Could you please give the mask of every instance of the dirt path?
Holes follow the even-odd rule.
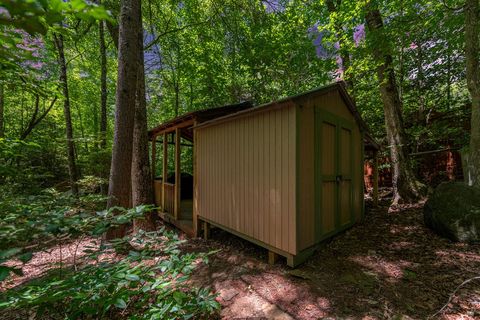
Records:
[[[220,230],[212,230],[212,240],[206,241],[199,239],[189,241],[187,250],[221,250],[212,257],[209,266],[201,269],[195,276],[196,283],[210,286],[219,294],[218,301],[223,305],[221,316],[226,319],[237,318],[301,319],[336,318],[361,319],[424,319],[438,311],[447,301],[449,296],[460,283],[469,278],[480,275],[480,245],[456,244],[435,235],[423,225],[421,206],[414,207],[387,214],[387,206],[368,211],[365,221],[328,243],[303,265],[295,270],[289,269],[282,260],[274,266],[267,265],[265,250]],[[480,282],[472,282],[460,290],[443,315],[434,318],[455,319],[480,319]]]

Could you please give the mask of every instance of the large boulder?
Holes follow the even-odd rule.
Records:
[[[448,182],[439,185],[424,206],[424,220],[426,225],[441,236],[446,237],[454,241],[469,242],[476,242],[480,241],[480,189],[470,187],[463,183],[459,182]]]

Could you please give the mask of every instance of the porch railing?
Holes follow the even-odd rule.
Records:
[[[175,188],[175,184],[169,183],[165,183],[165,200],[163,211],[170,214],[174,215],[174,210]]]

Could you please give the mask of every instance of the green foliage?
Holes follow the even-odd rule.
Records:
[[[146,52],[147,84],[150,90],[150,101],[149,120],[151,125],[189,111],[219,106],[225,104],[248,100],[261,104],[319,86],[329,81],[328,73],[323,66],[323,61],[315,58],[315,51],[307,34],[307,29],[317,21],[314,12],[316,5],[309,8],[296,1],[288,2],[285,10],[274,13],[267,12],[263,3],[259,1],[228,1],[224,2],[189,0],[181,3],[156,1],[154,5],[145,7],[144,13],[149,39]]]
[[[28,154],[39,149],[40,147],[38,144],[30,142],[26,142],[19,140],[11,140],[3,138],[0,138],[0,179],[6,179],[7,177],[11,177],[16,176],[16,171],[14,167],[15,161],[20,161],[28,159]]]
[[[350,64],[345,71],[346,78],[354,84],[353,93],[363,117],[370,126],[376,137],[385,138],[383,111],[375,68],[372,58],[372,49],[376,44],[392,55],[399,92],[407,127],[414,127],[413,132],[425,131],[426,135],[435,135],[435,130],[431,131],[427,124],[431,115],[463,108],[466,102],[465,96],[466,88],[464,81],[465,63],[463,53],[464,38],[461,31],[463,27],[463,15],[461,11],[449,9],[461,7],[462,3],[458,1],[411,1],[374,1],[378,6],[384,22],[383,30],[385,37],[378,37],[366,28],[365,42],[355,43],[353,35],[354,28],[361,24],[365,24],[366,2],[352,2],[342,1],[336,12],[328,12],[325,0],[323,10],[318,17],[321,30],[329,33],[321,43],[332,43],[340,40],[340,53],[349,56]],[[410,139],[412,150],[427,150],[433,147],[422,136],[422,139]],[[344,31],[339,35],[337,30],[339,26]],[[382,43],[378,43],[379,39],[387,39]]]
[[[56,239],[74,239],[82,235],[98,236],[111,226],[128,223],[131,219],[141,217],[145,211],[153,210],[149,207],[138,207],[142,210],[114,208],[108,211],[92,213],[91,208],[106,200],[101,197],[92,196],[76,199],[67,193],[61,193],[53,189],[48,189],[36,196],[24,196],[3,192],[2,199],[0,203],[0,250],[6,250],[11,253],[14,248],[32,246],[36,249],[44,247]],[[23,254],[25,250],[21,249],[14,255]],[[123,213],[115,216],[113,211]],[[12,258],[12,254],[8,254],[8,258]]]
[[[60,25],[66,14],[72,14],[80,18],[88,20],[97,19],[111,19],[107,11],[97,5],[80,0],[63,1],[61,0],[2,0],[1,7],[8,11],[2,13],[0,17],[0,25],[12,26],[26,31],[31,34],[38,33],[45,34],[49,27]]]
[[[104,8],[93,3],[88,3],[83,0],[73,0],[69,1],[55,0],[4,0],[0,4],[0,69],[14,71],[17,73],[23,73],[24,65],[22,65],[22,61],[34,59],[37,56],[32,53],[33,49],[30,45],[32,41],[23,31],[27,33],[31,36],[42,35],[46,35],[49,30],[57,32],[63,32],[64,26],[62,24],[67,16],[76,19],[80,19],[88,22],[92,22],[96,20],[108,20],[112,21],[110,14]]]
[[[130,319],[157,319],[188,318],[211,314],[220,307],[208,290],[192,288],[187,282],[195,267],[201,261],[207,261],[207,254],[187,254],[181,255],[178,246],[181,242],[174,233],[161,230],[157,232],[142,234],[145,239],[142,249],[130,251],[127,256],[118,261],[109,261],[86,265],[77,271],[67,270],[50,274],[46,277],[28,284],[20,289],[8,292],[1,297],[0,307],[10,311],[27,308],[35,310],[38,318],[47,312],[62,315],[70,319],[93,317],[97,319],[110,318],[117,314],[128,314]],[[127,238],[115,241],[114,246],[124,244],[132,239]],[[96,251],[88,257],[96,260],[101,252]],[[152,263],[155,256],[162,256],[160,263]],[[162,238],[161,245],[157,248],[152,247],[159,242]]]
[[[365,23],[365,2],[342,1],[336,12],[330,12],[325,1],[272,1],[279,4],[278,10],[266,10],[267,2],[246,0],[234,1],[200,0],[170,1],[153,0],[143,7],[143,14],[148,121],[150,127],[187,112],[247,100],[259,104],[311,89],[338,79],[341,67],[345,67],[344,78],[354,84],[351,92],[363,117],[378,140],[385,141],[384,116],[371,48],[379,39],[366,28],[364,41],[354,41],[355,28]],[[446,7],[458,7],[461,3],[455,0],[445,2],[410,1],[377,1],[384,20],[384,31],[389,41],[380,45],[385,46],[392,55],[411,151],[428,150],[447,144],[436,135],[444,133],[428,122],[436,115],[449,112],[462,117],[457,111],[464,110],[469,100],[464,79],[465,72],[462,10],[451,10]],[[6,38],[13,43],[8,51],[15,58],[19,49],[27,54],[14,59],[23,72],[9,71],[0,73],[5,89],[5,121],[6,135],[10,140],[20,137],[34,112],[35,93],[40,92],[40,110],[44,109],[57,94],[58,103],[26,139],[41,146],[14,169],[28,172],[19,181],[28,186],[47,187],[67,179],[67,167],[64,135],[65,128],[61,105],[61,95],[58,91],[58,66],[50,32],[42,35],[11,34]],[[100,8],[76,1],[65,3],[62,32],[64,36],[76,153],[81,175],[108,178],[111,146],[102,151],[99,147],[100,105],[100,70],[98,25],[91,19],[82,19],[73,13]],[[116,52],[110,34],[106,31],[108,96],[107,105],[107,145],[111,142],[113,133],[116,75]],[[321,43],[333,53],[320,59],[316,54],[314,40],[309,31],[315,24],[325,34]],[[182,148],[182,169],[186,172],[192,171],[191,150]],[[15,47],[24,41],[42,40],[43,47],[30,51]],[[117,2],[103,1],[116,17],[119,9]],[[349,66],[339,66],[338,55],[349,56]],[[457,125],[455,135],[467,135],[466,129]],[[29,62],[42,63],[41,69],[28,68]],[[455,144],[461,145],[465,139],[455,139]],[[459,118],[452,118],[452,124],[460,123]],[[333,50],[338,41],[339,50]],[[36,179],[34,171],[42,178]]]
[[[188,282],[198,263],[208,263],[208,254],[196,253],[183,254],[179,247],[184,241],[179,239],[177,233],[163,229],[158,231],[138,234],[98,245],[88,245],[77,255],[82,256],[81,261],[72,267],[65,266],[60,260],[60,266],[48,271],[46,276],[32,281],[17,289],[9,289],[0,296],[0,308],[7,312],[19,312],[23,310],[33,310],[39,318],[47,314],[73,319],[85,318],[106,319],[122,315],[131,319],[155,319],[188,318],[210,315],[220,307],[209,290],[194,288]],[[11,202],[7,200],[0,203],[0,281],[8,280],[11,273],[21,274],[21,265],[10,263],[15,260],[22,264],[27,263],[36,252],[56,244],[82,240],[86,236],[96,239],[109,228],[128,223],[143,216],[153,207],[141,206],[132,209],[114,208],[94,213],[85,208],[92,198],[77,199],[49,190],[41,195]],[[115,252],[124,252],[128,254],[109,259]]]
[[[102,187],[103,186],[108,184],[108,180],[97,176],[84,176],[83,178],[79,180],[77,184],[84,194],[98,194]]]
[[[181,255],[178,246],[181,242],[174,233],[161,230],[157,232],[142,234],[142,249],[130,251],[128,255],[119,261],[99,262],[93,265],[89,264],[77,271],[65,270],[61,273],[52,273],[45,278],[33,282],[17,290],[4,294],[0,303],[0,307],[10,311],[26,308],[35,310],[39,318],[46,312],[62,314],[70,319],[93,317],[97,319],[109,318],[117,314],[128,314],[130,319],[157,319],[186,318],[210,314],[218,309],[219,305],[207,289],[195,289],[188,285],[187,281],[199,261],[207,261],[207,254],[189,254]],[[132,239],[125,238],[115,242],[114,246],[125,244]],[[147,262],[158,255],[163,256],[159,263]],[[99,252],[95,251],[89,258],[98,259]],[[159,243],[158,239],[163,239],[158,249],[153,246]]]
[[[14,193],[32,193],[50,185],[62,179],[65,175],[65,170],[63,166],[62,155],[57,154],[55,148],[51,145],[52,141],[39,144],[40,141],[35,142],[29,141],[24,141],[16,139],[0,138],[0,184],[8,187],[9,192]],[[1,188],[0,193],[6,190]]]

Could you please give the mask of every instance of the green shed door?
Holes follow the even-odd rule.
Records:
[[[342,230],[352,224],[354,220],[353,213],[353,184],[352,180],[353,172],[353,128],[352,124],[339,117],[321,110],[316,109],[315,116],[315,188],[316,224],[315,228],[316,240],[318,241]]]

